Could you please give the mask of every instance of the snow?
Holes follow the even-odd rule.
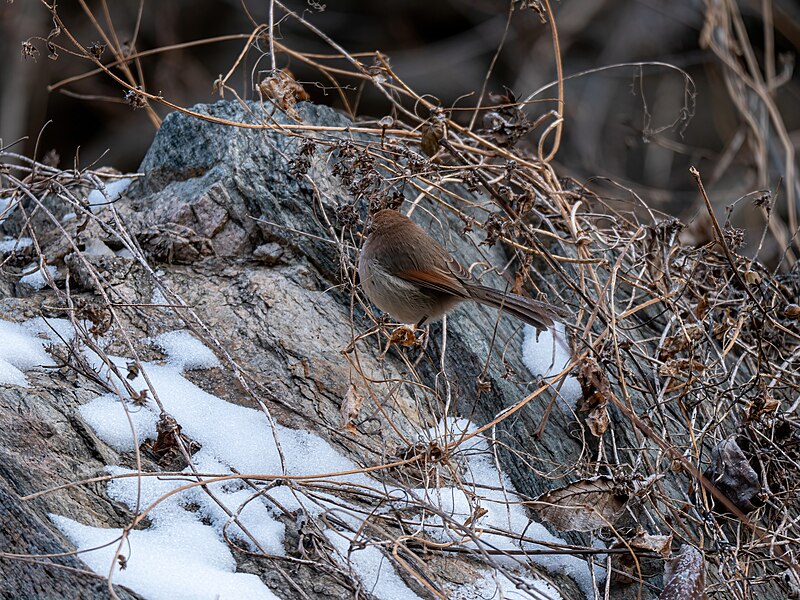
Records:
[[[29,286],[36,290],[40,290],[47,285],[47,280],[42,270],[37,263],[31,263],[22,271],[30,273],[20,278],[20,282]],[[52,278],[57,277],[58,271],[56,267],[47,265],[46,268]],[[28,272],[35,269],[37,269],[32,272]]]
[[[411,491],[411,495],[424,499],[459,524],[472,518],[472,525],[480,534],[478,541],[465,539],[463,530],[452,526],[439,516],[428,516],[424,521],[428,535],[441,542],[461,542],[464,547],[476,548],[480,545],[493,550],[519,550],[550,549],[545,546],[531,542],[515,540],[514,535],[550,543],[567,545],[566,541],[553,535],[542,525],[529,519],[512,484],[493,462],[487,440],[476,436],[460,444],[452,459],[462,461],[464,473],[459,488],[419,488]],[[589,599],[594,597],[591,575],[586,561],[567,554],[557,555],[531,555],[526,558],[553,572],[563,573],[574,579]],[[449,421],[446,428],[442,425],[429,431],[428,436],[436,441],[440,447],[475,430],[475,426],[465,419]],[[500,564],[511,567],[519,565],[515,559],[496,555],[495,560]],[[399,499],[396,505],[403,506],[408,492],[398,489],[393,492]],[[482,508],[487,512],[475,520],[476,508]],[[601,578],[605,575],[598,567],[595,577]],[[489,533],[490,528],[511,533]]]
[[[549,571],[553,573],[560,573],[569,577],[575,581],[587,598],[595,598],[594,586],[587,562],[569,554],[541,554],[529,556],[531,560]],[[565,540],[552,534],[542,525],[532,521],[529,528],[525,532],[525,537],[552,544],[566,544]],[[601,582],[605,577],[605,569],[597,563],[604,561],[604,555],[599,555],[594,566],[594,577]],[[527,541],[520,544],[523,550],[550,550],[551,548],[542,544]]]
[[[571,362],[571,355],[563,323],[556,323],[552,328],[537,334],[536,329],[526,325],[522,351],[523,362],[534,376],[546,378],[554,376],[563,370]],[[560,388],[560,396],[570,408],[574,408],[582,393],[580,383],[574,375],[566,375]],[[553,388],[559,388],[557,383]]]
[[[14,385],[22,387],[29,387],[27,380],[23,372],[6,360],[0,359],[0,384],[9,385]],[[0,331],[0,336],[3,334]]]
[[[225,464],[234,467],[242,473],[280,474],[284,471],[270,425],[261,411],[229,403],[204,391],[183,377],[177,366],[144,363],[143,368],[152,383],[165,411],[174,417],[181,426],[184,433]],[[286,459],[286,472],[298,475],[320,474],[357,469],[356,465],[338,453],[323,439],[306,431],[294,430],[275,424],[275,428]],[[95,357],[88,356],[97,370],[123,390],[123,384]],[[97,399],[83,406],[81,411],[85,418],[93,419],[96,407],[105,402]],[[140,374],[129,382],[136,391],[148,388],[144,379]],[[120,371],[126,374],[128,360],[124,358],[110,357]],[[158,415],[160,408],[149,398],[145,408]],[[139,431],[140,437],[155,438],[155,428]],[[361,475],[360,483],[370,481]],[[308,456],[314,456],[315,461],[309,461]],[[349,480],[354,481],[359,477],[351,476]]]
[[[55,362],[45,350],[44,345],[47,341],[36,336],[35,328],[27,328],[23,325],[3,320],[0,320],[0,384],[7,384],[28,387],[28,383],[23,371],[49,366],[53,366]]]
[[[27,237],[20,238],[6,238],[0,241],[0,253],[11,252],[17,250],[21,250],[32,245],[32,239]]]
[[[184,434],[203,445],[191,460],[198,472],[229,475],[232,467],[243,473],[280,474],[284,472],[271,426],[261,411],[228,403],[202,390],[183,377],[182,369],[208,365],[213,354],[187,332],[179,331],[157,338],[169,357],[167,364],[143,363],[143,369],[151,380],[165,410],[177,420]],[[177,552],[182,549],[162,547],[159,541],[168,539],[175,522],[192,523],[194,532],[205,527],[216,543],[225,547],[223,529],[231,538],[241,540],[253,550],[262,549],[270,554],[283,555],[285,529],[274,507],[239,480],[212,483],[207,486],[228,510],[224,510],[199,486],[179,492],[162,502],[151,512],[152,526],[129,540],[132,550],[127,573],[142,555],[150,556],[154,553]],[[142,407],[121,403],[115,395],[105,393],[80,408],[81,415],[100,437],[119,451],[134,450],[134,441],[125,408],[135,428],[140,442],[155,437],[159,410],[151,399]],[[290,429],[275,423],[275,432],[286,457],[285,472],[298,475],[354,470],[359,467],[340,454],[324,440],[308,432]],[[188,473],[186,478],[166,480],[150,477],[113,479],[108,486],[108,496],[134,509],[148,507],[164,494],[191,481]],[[179,582],[175,578],[162,582],[165,590],[153,590],[134,579],[125,579],[131,588],[148,598],[168,597]],[[93,541],[101,534],[96,530],[70,522],[69,530],[61,529],[81,549],[86,535]],[[122,389],[121,383],[95,354],[87,353],[87,357],[102,376]],[[290,491],[283,486],[269,491],[271,495],[288,507],[292,504]],[[95,562],[86,562],[99,573],[106,573],[114,556],[107,554]],[[359,473],[345,477],[349,483],[375,484]],[[140,374],[130,382],[134,390],[146,389],[144,378]],[[127,358],[111,357],[122,374],[127,372]],[[255,542],[230,519],[229,513],[234,513]],[[110,467],[112,474],[132,473],[116,467]],[[120,532],[106,529],[109,540]],[[145,574],[146,569],[137,564],[135,573]],[[211,524],[199,523],[204,518]],[[258,597],[247,594],[238,597]]]
[[[122,406],[116,394],[110,393],[98,397],[88,404],[81,406],[79,411],[85,422],[93,428],[99,437],[118,452],[133,452],[136,446],[130,427],[134,426],[139,444],[146,439],[155,437],[158,418],[157,412],[147,408],[138,407],[128,403]]]
[[[352,545],[352,540],[338,532],[331,530],[326,530],[325,535],[339,553],[333,556],[339,563],[345,566],[351,566],[367,592],[373,595],[379,600],[419,600],[419,596],[408,587],[399,576],[393,566],[382,552],[377,548],[373,546]]]
[[[75,332],[73,327],[69,320],[61,318],[49,318],[37,317],[24,322],[22,325],[26,330],[41,337],[42,336],[51,342],[55,343],[70,342],[75,336]]]
[[[192,519],[175,516],[157,527],[131,531],[121,550],[127,566],[121,570],[115,554],[122,530],[91,527],[59,515],[50,515],[51,520],[78,549],[80,559],[98,574],[107,575],[112,564],[114,568],[113,582],[126,586],[149,600],[238,600],[244,598],[256,600],[278,600],[256,575],[235,572],[235,561],[228,547],[210,527]]]
[[[132,178],[123,178],[111,181],[105,184],[104,188],[92,190],[88,196],[88,203],[90,208],[93,212],[97,212],[105,206],[119,199],[132,182]]]
[[[0,224],[11,214],[16,206],[16,202],[13,198],[9,197],[0,197]]]
[[[255,552],[285,555],[285,531],[277,503],[289,511],[301,511],[310,517],[333,513],[347,527],[323,531],[335,550],[334,559],[349,568],[369,593],[384,600],[416,600],[419,596],[402,580],[389,556],[391,549],[374,545],[368,538],[372,529],[363,522],[367,517],[344,499],[317,490],[312,498],[300,486],[278,485],[262,496],[238,477],[206,484],[213,497],[198,485],[189,468],[182,477],[128,476],[136,472],[114,465],[107,470],[118,477],[107,483],[108,496],[135,512],[149,508],[149,528],[134,530],[123,547],[127,565],[124,571],[115,566],[114,582],[126,585],[147,599],[174,598],[274,598],[271,592],[255,577],[237,573],[224,535]],[[453,464],[461,465],[462,477],[459,487],[405,489],[389,487],[361,473],[331,476],[327,474],[358,470],[358,466],[323,439],[311,433],[273,424],[261,410],[232,404],[204,391],[184,377],[184,371],[218,365],[214,355],[186,330],[168,332],[150,341],[167,353],[166,365],[148,361],[129,383],[135,391],[146,389],[145,372],[166,412],[180,424],[182,433],[202,446],[191,459],[195,471],[206,475],[259,474],[259,480],[282,474],[297,476],[319,475],[344,487],[361,486],[387,491],[393,500],[377,510],[418,508],[421,499],[448,515],[448,520],[426,510],[417,518],[426,535],[437,541],[458,542],[467,547],[517,550],[539,547],[531,542],[519,542],[519,537],[564,543],[540,525],[530,521],[511,483],[495,464],[488,442],[479,435],[461,443],[452,456]],[[155,438],[160,411],[149,392],[143,407],[121,401],[115,394],[102,394],[79,409],[82,417],[104,441],[119,451],[135,450],[132,424],[140,442]],[[453,599],[545,597],[560,600],[560,596],[549,584],[519,570],[520,560],[496,555],[497,562],[522,581],[527,593],[499,571],[487,570],[478,581],[450,589]],[[54,523],[82,551],[113,541],[121,530],[90,527],[62,517],[52,516]],[[592,598],[588,564],[576,557],[552,555],[528,557],[552,570],[568,573]],[[420,440],[437,440],[440,446],[476,430],[468,420],[453,419],[424,433]],[[105,576],[113,563],[116,545],[79,554],[86,564],[97,573]],[[110,383],[124,391],[122,383],[94,353],[84,350],[90,364]],[[472,524],[479,533],[477,540],[464,540],[463,531],[451,525],[475,518],[477,507],[487,511]],[[110,357],[124,378],[129,358]],[[232,521],[235,514],[242,527]]]
[[[558,600],[562,598],[556,589],[546,581],[539,579],[534,579],[524,574],[515,573],[516,577],[522,580],[531,592],[529,593],[519,590],[514,582],[501,572],[495,571],[483,571],[480,578],[471,583],[453,587],[448,595],[449,600],[528,600],[532,598],[552,600]]]
[[[188,331],[184,330],[177,330],[162,334],[153,340],[154,344],[163,350],[168,356],[168,363],[174,365],[181,371],[217,367],[220,363],[214,353]]]

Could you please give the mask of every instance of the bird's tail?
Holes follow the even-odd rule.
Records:
[[[555,320],[568,316],[567,312],[545,302],[538,301],[515,294],[501,291],[475,284],[470,284],[467,288],[471,298],[481,303],[498,309],[534,327],[538,330],[546,330],[553,325]]]

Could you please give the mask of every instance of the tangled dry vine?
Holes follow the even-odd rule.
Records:
[[[126,413],[150,402],[159,408],[159,436],[152,444],[135,442],[133,472],[78,480],[22,498],[29,501],[70,488],[125,478],[179,478],[186,483],[135,509],[117,541],[115,556],[123,557],[128,536],[173,496],[197,487],[227,514],[225,540],[242,555],[265,561],[282,576],[297,597],[310,597],[289,571],[302,566],[320,570],[356,594],[365,592],[347,564],[333,559],[324,529],[351,530],[362,544],[382,549],[417,591],[444,599],[449,594],[436,558],[463,554],[502,573],[524,590],[528,585],[513,568],[528,568],[533,555],[575,555],[601,564],[609,575],[596,593],[603,598],[616,583],[638,586],[638,594],[661,592],[649,578],[675,546],[696,587],[676,589],[665,576],[661,598],[751,598],[755,590],[798,590],[800,439],[800,279],[794,259],[797,235],[791,143],[786,140],[788,211],[766,187],[740,200],[757,206],[764,218],[758,249],[750,257],[741,253],[745,232],[717,219],[699,171],[690,172],[706,210],[701,226],[689,226],[652,208],[633,191],[617,184],[618,197],[606,197],[559,173],[552,163],[564,123],[562,76],[555,100],[492,93],[468,114],[445,106],[408,86],[381,53],[351,55],[299,13],[274,0],[268,23],[254,23],[252,32],[223,38],[244,40],[238,61],[214,82],[215,93],[233,98],[251,118],[233,121],[204,110],[183,107],[146,87],[140,61],[177,47],[140,52],[118,40],[104,0],[99,17],[81,2],[103,46],[78,41],[52,4],[53,30],[41,38],[51,58],[75,57],[94,65],[90,72],[52,85],[53,91],[101,74],[120,86],[127,101],[159,125],[156,103],[208,123],[257,132],[267,145],[277,135],[293,141],[285,158],[290,175],[313,191],[316,230],[291,230],[286,224],[260,223],[289,235],[318,241],[334,253],[339,278],[332,293],[349,303],[350,340],[338,349],[351,374],[339,432],[313,415],[299,415],[336,440],[348,439],[362,466],[351,471],[297,475],[282,473],[214,473],[198,471],[192,459],[197,447],[161,402],[131,324],[145,321],[155,326],[166,308],[214,352],[239,386],[240,402],[256,406],[267,416],[280,452],[275,410],[296,413],[298,409],[245,364],[206,317],[169,284],[160,268],[207,260],[215,245],[195,230],[133,230],[112,197],[98,209],[87,204],[88,193],[123,175],[88,167],[63,170],[2,148],[1,197],[8,197],[7,222],[32,244],[12,247],[1,266],[22,277],[32,260],[48,281],[46,312],[67,317],[77,334],[60,357],[62,366],[118,395]],[[367,302],[358,288],[355,265],[366,215],[388,206],[423,218],[436,234],[471,239],[473,276],[503,281],[516,293],[540,296],[569,309],[570,362],[533,382],[509,358],[521,332],[495,329],[468,389],[456,382],[446,327],[433,329],[427,346],[402,338]],[[239,518],[249,502],[265,501],[289,520],[301,518],[273,495],[281,486],[324,508],[299,525],[298,552],[282,557],[269,552]],[[88,226],[114,242],[162,295],[163,302],[148,304],[132,300],[88,253],[80,235]],[[305,122],[301,103],[309,97],[290,72],[276,67],[280,55],[315,67],[354,119],[335,126]],[[545,542],[525,532],[480,524],[489,504],[510,510],[519,504],[567,536],[570,543]],[[521,393],[473,428],[448,426],[460,417],[480,417],[498,365]],[[283,19],[300,23],[331,48],[332,55],[305,54],[274,34]],[[487,455],[492,465],[513,465],[514,491],[477,482],[469,471],[471,454]],[[251,54],[271,59],[270,69],[250,75],[257,102],[248,102],[229,82]],[[351,90],[370,85],[385,97],[385,117],[358,120]],[[212,483],[242,481],[252,495],[235,512],[216,496]],[[434,498],[444,488],[458,489],[470,502],[470,517],[460,522]],[[555,454],[544,433],[556,423],[571,433],[577,450],[570,458]],[[709,10],[708,31],[737,32],[738,12]],[[577,376],[582,390],[575,410],[557,409],[562,388],[571,373]],[[392,453],[368,435],[374,422],[385,423],[397,444]],[[132,363],[123,370],[97,338],[108,333]],[[521,4],[515,10],[540,10],[558,47],[556,24],[546,2]],[[769,267],[758,259],[767,239],[785,250]],[[102,379],[80,349],[89,348],[115,377]],[[694,111],[694,84],[686,74],[683,118]],[[374,355],[400,365],[375,376]],[[56,281],[46,266],[65,263],[71,275]],[[341,482],[344,475],[371,475],[375,484]],[[4,554],[8,559],[44,561],[56,556]],[[521,414],[539,424],[518,437]],[[109,591],[116,598],[115,563],[108,566]],[[334,182],[319,180],[318,164],[328,165]],[[235,523],[251,544],[227,535]],[[553,109],[531,118],[531,107],[545,103]],[[148,384],[142,391],[128,382],[141,373]],[[415,398],[411,415],[401,395]],[[34,38],[22,50],[34,58]],[[564,581],[552,580],[568,598]],[[166,469],[166,455],[180,467]],[[359,513],[358,525],[343,514]]]

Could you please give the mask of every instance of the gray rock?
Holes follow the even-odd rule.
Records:
[[[111,209],[143,251],[162,282],[192,310],[151,307],[162,292],[147,268],[128,256],[81,256],[38,214],[33,224],[42,234],[43,251],[68,267],[83,311],[102,323],[103,309],[88,311],[99,302],[92,274],[100,272],[124,325],[133,340],[186,326],[184,317],[209,346],[226,351],[251,378],[249,383],[283,425],[316,431],[362,465],[380,464],[405,451],[421,429],[432,426],[444,399],[451,399],[457,413],[483,424],[536,389],[519,357],[522,337],[520,325],[478,305],[463,305],[449,317],[444,369],[440,368],[442,325],[434,323],[426,350],[394,348],[382,359],[384,339],[374,335],[355,340],[373,325],[352,295],[352,266],[367,205],[379,198],[369,172],[350,166],[341,140],[364,141],[346,129],[351,123],[333,110],[304,103],[298,108],[304,124],[343,128],[335,132],[303,132],[318,143],[299,172],[297,162],[304,140],[278,131],[275,124],[290,128],[294,123],[275,111],[271,129],[229,127],[174,112],[165,119],[140,169],[144,175],[86,231],[120,254],[122,232],[114,229]],[[3,388],[0,394],[0,507],[12,518],[0,520],[0,551],[18,554],[68,552],[70,547],[45,518],[50,511],[97,525],[118,526],[125,523],[126,511],[108,500],[102,487],[77,486],[22,504],[19,496],[101,473],[106,464],[132,465],[130,456],[116,454],[79,419],[78,407],[103,391],[87,376],[71,369],[31,374],[32,389]],[[580,417],[557,401],[539,438],[533,435],[544,419],[550,397],[543,394],[489,432],[497,438],[500,461],[519,492],[532,498],[556,486],[556,480],[576,477],[569,469],[588,448],[597,450]],[[0,592],[10,597],[104,597],[104,583],[89,575],[26,563],[0,554],[5,576]],[[268,561],[237,553],[240,569],[258,574],[283,598],[301,598],[298,586],[313,596],[350,597],[352,590],[323,566]],[[463,264],[503,265],[507,259],[501,246],[480,246],[477,238],[462,234],[463,222],[443,215],[424,200],[413,217],[440,239]],[[228,401],[256,407],[228,363],[225,367],[191,374],[197,384]],[[27,298],[0,300],[0,317],[18,321],[54,309],[64,300],[48,289]],[[257,125],[266,114],[257,103],[221,102],[193,108],[210,117]],[[428,562],[431,576],[450,581],[467,580],[474,568],[467,558],[435,558]],[[340,407],[352,384],[367,397],[352,434],[343,427]],[[617,448],[637,448],[641,442],[626,419],[611,411]],[[573,581],[556,576],[567,599],[582,597]],[[108,352],[128,355],[116,328]],[[663,486],[682,499],[684,482],[677,476]],[[144,453],[146,470],[164,469],[158,457]],[[631,397],[637,412],[645,415],[648,405],[633,391]],[[82,570],[80,561],[68,556],[57,563]],[[612,597],[624,597],[640,590],[615,588]],[[590,544],[588,537],[565,535],[575,544]],[[73,235],[82,218],[64,224]],[[400,471],[387,474],[400,480],[414,474]],[[655,592],[645,586],[642,598],[655,598]],[[397,384],[402,379],[416,379],[419,385]],[[290,540],[298,535],[287,519]],[[206,329],[192,319],[191,312],[199,315]],[[408,199],[418,190],[402,189]],[[553,465],[567,466],[553,473]]]

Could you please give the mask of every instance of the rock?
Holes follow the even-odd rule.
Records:
[[[440,417],[445,404],[479,424],[490,422],[507,408],[527,397],[537,386],[521,361],[522,331],[517,323],[477,304],[464,304],[448,317],[445,359],[442,365],[443,324],[432,324],[427,348],[393,348],[382,357],[384,341],[353,294],[353,265],[368,204],[382,201],[389,193],[357,144],[366,141],[348,129],[353,123],[331,109],[304,103],[297,106],[303,124],[325,126],[300,138],[257,126],[270,115],[285,129],[297,123],[256,103],[220,102],[192,109],[208,117],[250,124],[252,128],[227,126],[173,112],[164,121],[139,170],[143,173],[114,205],[122,226],[115,227],[106,206],[89,222],[81,215],[62,224],[72,236],[80,229],[118,255],[102,251],[79,256],[47,218],[38,212],[33,221],[46,255],[69,273],[73,304],[67,312],[64,290],[44,289],[28,297],[0,299],[0,317],[18,322],[46,311],[89,323],[110,354],[129,356],[128,339],[146,360],[159,357],[141,340],[188,326],[223,359],[223,367],[187,374],[194,383],[226,400],[259,409],[253,395],[262,398],[280,425],[317,432],[360,465],[378,465],[405,454]],[[0,398],[0,505],[12,518],[0,521],[0,551],[20,554],[70,552],[71,546],[46,520],[50,511],[93,525],[120,527],[130,522],[129,510],[109,500],[102,485],[73,486],[25,503],[20,496],[102,474],[107,464],[134,467],[133,455],[113,451],[83,423],[77,408],[105,391],[86,370],[72,369],[28,373],[32,388],[3,388]],[[498,441],[497,459],[521,495],[536,497],[577,476],[571,467],[598,448],[570,407],[543,394],[486,432]],[[73,557],[51,559],[78,571],[35,565],[1,555],[4,577],[0,593],[15,597],[106,597],[105,587]],[[305,562],[274,562],[236,552],[239,570],[260,575],[281,598],[301,598],[298,587],[344,598],[352,593],[331,571]],[[437,237],[465,265],[503,265],[508,261],[500,244],[487,246],[474,234],[464,234],[465,222],[423,199],[413,217]],[[461,581],[473,571],[470,559],[455,555],[426,561],[427,577]],[[642,437],[619,412],[610,411],[614,449],[638,449]],[[663,316],[654,310],[637,315],[647,326],[635,332],[655,346]],[[340,408],[347,395],[366,398],[349,431],[344,428]],[[659,482],[660,492],[683,500],[685,480],[677,473]],[[553,574],[566,598],[583,597],[574,580]],[[408,465],[386,475],[418,482],[422,465]],[[636,594],[651,600],[658,592],[636,586],[612,592],[612,599]],[[628,389],[631,405],[641,416],[651,409],[639,390]],[[95,272],[100,274],[114,310],[114,319],[96,289]],[[163,469],[156,453],[143,452],[143,470]],[[563,534],[569,542],[588,546],[592,541],[578,534]],[[57,218],[73,210],[47,199]],[[649,365],[625,363],[645,379]],[[502,288],[504,281],[489,271],[486,282]],[[62,349],[62,358],[76,368],[75,357]],[[418,189],[401,189],[408,199],[417,197]],[[479,208],[465,207],[465,217],[479,215]],[[15,289],[1,275],[0,290]],[[300,538],[289,523],[287,540]],[[465,191],[478,205],[487,199]],[[533,434],[547,418],[540,438]],[[290,574],[275,576],[277,565]],[[409,576],[405,582],[424,592]]]

